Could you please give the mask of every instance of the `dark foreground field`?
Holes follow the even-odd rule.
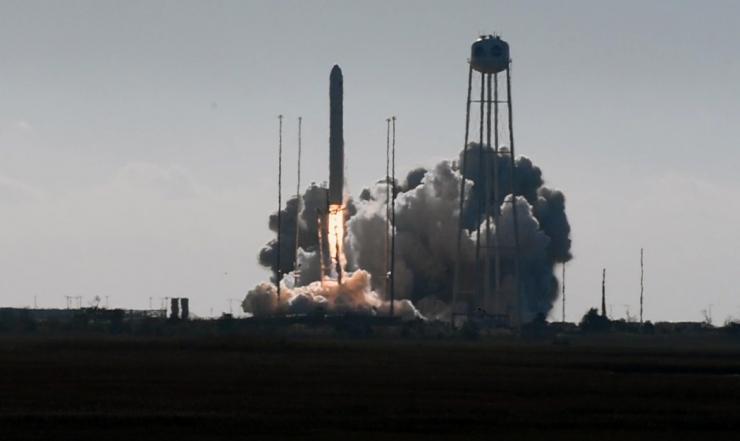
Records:
[[[249,338],[176,340],[117,338],[53,339],[0,337],[0,439],[136,440],[285,439],[339,439],[362,440],[415,439],[587,439],[591,440],[632,439],[738,439],[740,426],[740,347],[728,342],[705,345],[695,342],[662,341],[655,337],[640,337],[639,343],[572,340],[569,345],[504,341],[474,342],[401,342],[341,340],[314,342]]]

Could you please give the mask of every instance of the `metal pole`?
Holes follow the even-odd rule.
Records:
[[[644,323],[643,322],[643,309],[644,287],[644,259],[643,248],[641,248],[640,253],[640,266],[641,270],[640,285],[640,324]]]
[[[490,288],[490,280],[491,264],[490,266],[491,236],[490,207],[491,190],[490,169],[491,164],[488,155],[491,151],[491,102],[492,98],[491,93],[491,80],[492,74],[487,74],[487,119],[486,123],[487,133],[484,174],[485,189],[484,202],[485,224],[486,234],[485,263],[483,293],[483,308],[487,310],[489,306]]]
[[[478,172],[477,175],[477,180],[474,185],[476,197],[476,215],[475,270],[475,294],[471,300],[468,309],[468,315],[471,314],[474,308],[474,302],[478,302],[480,308],[480,298],[482,297],[481,280],[480,247],[480,226],[482,214],[482,201],[485,191],[481,191],[484,185],[483,179],[484,163],[483,156],[485,105],[485,75],[481,73],[480,94],[479,136]]]
[[[392,186],[391,209],[391,217],[392,221],[391,230],[391,250],[390,295],[390,316],[394,317],[395,287],[395,248],[396,226],[396,216],[395,209],[396,189],[395,166],[396,123],[396,117],[392,116],[391,120],[392,124],[392,160],[391,176]]]
[[[295,237],[294,268],[294,283],[297,287],[300,277],[300,272],[298,266],[298,254],[300,230],[301,195],[300,183],[301,181],[301,161],[302,139],[302,117],[298,116],[298,146],[297,169],[297,177],[296,196],[297,202],[296,211],[295,228],[296,232]]]
[[[515,154],[515,149],[513,129],[513,119],[511,89],[511,76],[510,72],[511,66],[511,61],[506,70],[507,84],[507,96],[508,118],[509,133],[510,153],[510,185],[513,221],[513,225],[515,248],[515,256],[514,269],[516,296],[518,307],[518,327],[521,332],[523,316],[523,303],[521,295],[520,276],[520,256],[517,209],[517,203],[515,183],[516,179]]]
[[[561,280],[562,288],[562,322],[565,323],[566,321],[566,295],[565,268],[566,266],[564,262],[562,265],[562,282]]]
[[[605,276],[606,270],[604,267],[602,270],[602,317],[606,317],[607,316],[606,307],[605,284]]]
[[[471,91],[472,71],[472,64],[469,68],[466,107],[465,135],[464,142],[463,153],[460,166],[461,180],[459,196],[459,204],[457,240],[456,251],[455,269],[453,285],[453,292],[451,310],[451,322],[454,327],[455,322],[454,318],[457,299],[459,294],[459,290],[461,267],[461,248],[462,236],[464,225],[464,192],[465,188],[466,160],[468,145],[470,119]]]
[[[391,119],[387,117],[386,121],[387,125],[386,148],[386,213],[385,244],[384,265],[385,263],[385,291],[386,295],[390,296],[390,224],[390,208],[391,204],[390,181],[390,127]]]
[[[281,197],[282,173],[282,125],[283,115],[278,115],[279,123],[279,133],[278,178],[278,200],[277,223],[277,242],[276,265],[276,276],[277,294],[278,306],[280,300],[281,290],[280,283],[282,278],[281,261],[281,213],[282,201]]]
[[[494,194],[493,198],[494,204],[493,212],[494,222],[494,227],[496,232],[495,239],[495,281],[494,283],[496,296],[500,291],[501,269],[500,259],[499,238],[499,223],[500,213],[499,190],[498,168],[499,148],[499,123],[498,72],[494,76],[494,141],[493,172],[493,190]]]

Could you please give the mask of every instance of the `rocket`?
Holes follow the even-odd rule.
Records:
[[[340,205],[343,203],[344,171],[344,151],[343,128],[343,77],[341,69],[338,65],[334,65],[330,74],[330,131],[329,146],[330,150],[329,167],[329,181],[328,202],[329,206],[334,205]]]

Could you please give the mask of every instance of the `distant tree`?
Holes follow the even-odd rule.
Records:
[[[730,317],[725,321],[724,325],[723,330],[727,333],[735,336],[740,335],[740,322],[739,322],[731,317]]]
[[[610,329],[611,322],[608,318],[600,315],[599,311],[595,308],[590,308],[587,312],[583,317],[579,325],[582,331],[587,332],[604,332]]]
[[[642,326],[642,332],[646,334],[654,334],[655,332],[655,328],[654,324],[650,321],[648,320],[647,322],[646,320]]]

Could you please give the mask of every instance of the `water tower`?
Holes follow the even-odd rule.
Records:
[[[460,165],[461,179],[457,244],[457,253],[453,291],[452,320],[454,326],[456,316],[464,315],[470,318],[476,311],[488,316],[507,316],[508,323],[513,314],[517,326],[521,325],[521,303],[519,241],[515,188],[515,157],[512,112],[511,85],[511,61],[509,44],[496,35],[483,35],[471,44],[468,76],[464,149]],[[471,106],[473,102],[479,104],[478,156],[475,161],[478,165],[477,180],[484,183],[484,192],[477,191],[477,220],[485,218],[485,247],[481,247],[481,224],[476,220],[475,268],[473,280],[463,287],[461,246],[464,223],[464,188],[469,171],[468,166],[470,134]],[[501,299],[501,278],[502,260],[497,237],[492,239],[490,219],[493,218],[494,228],[498,232],[500,212],[501,190],[512,196],[507,201],[512,203],[514,246],[511,262],[506,262],[513,270],[514,282],[513,305],[503,305]],[[509,189],[500,189],[498,173],[500,160],[507,160],[509,171]],[[480,99],[473,101],[472,96],[474,81],[474,73],[478,74]],[[500,133],[509,135],[502,138],[509,143],[508,152],[499,151]],[[461,311],[457,303],[463,299],[468,307]],[[506,113],[504,125],[500,124],[500,110]],[[502,100],[498,94],[501,87],[505,95]],[[490,278],[492,273],[494,277],[493,287]],[[499,87],[499,82],[506,82],[503,86]],[[493,268],[490,260],[493,253]]]

